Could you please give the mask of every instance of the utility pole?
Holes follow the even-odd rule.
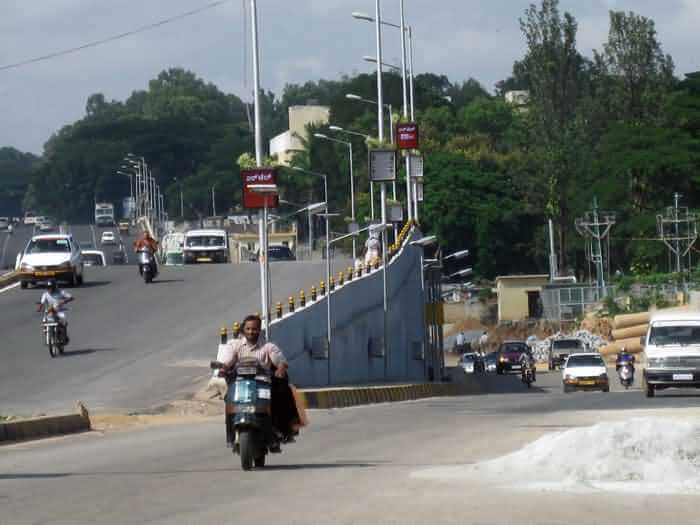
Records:
[[[691,269],[690,251],[698,238],[697,217],[695,213],[689,212],[687,207],[679,206],[682,195],[678,193],[674,193],[674,205],[666,208],[665,213],[657,215],[657,228],[660,240],[666,245],[669,250],[669,256],[675,259],[675,271],[680,273],[683,269],[682,264],[682,258],[689,255],[688,270]]]
[[[605,296],[605,272],[604,257],[602,247],[602,240],[607,238],[612,227],[616,222],[615,214],[611,212],[601,212],[598,207],[597,196],[593,200],[592,210],[588,212],[582,217],[576,219],[575,226],[578,233],[591,241],[591,259],[596,268],[596,284],[602,296]]]

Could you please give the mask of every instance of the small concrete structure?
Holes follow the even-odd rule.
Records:
[[[520,275],[500,276],[496,278],[496,290],[498,297],[498,323],[505,321],[518,321],[530,318],[536,318],[542,315],[541,293],[543,288],[549,281],[549,275]]]

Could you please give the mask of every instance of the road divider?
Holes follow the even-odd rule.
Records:
[[[299,389],[305,400],[308,409],[320,409],[339,408],[379,403],[406,401],[432,397],[439,397],[456,396],[482,393],[480,385],[475,382],[466,382],[462,383],[421,383],[371,386],[357,386],[322,388],[309,388]]]
[[[9,289],[15,287],[20,280],[20,274],[17,272],[12,272],[0,276],[0,293]]]
[[[22,419],[0,423],[0,444],[64,435],[87,431],[91,429],[89,414],[84,405],[78,401],[75,413],[70,414]]]

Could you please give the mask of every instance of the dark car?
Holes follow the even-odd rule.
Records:
[[[521,359],[524,353],[531,356],[531,351],[529,347],[525,342],[519,341],[506,341],[500,345],[498,351],[497,366],[496,370],[499,375],[509,371],[521,371]]]
[[[566,361],[569,355],[576,353],[581,353],[587,351],[582,340],[575,338],[561,338],[552,340],[549,350],[548,364],[548,368],[550,371],[557,368],[561,368]]]
[[[270,261],[295,261],[296,257],[288,246],[281,245],[268,246],[268,256]]]

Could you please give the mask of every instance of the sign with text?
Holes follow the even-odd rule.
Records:
[[[413,123],[398,123],[396,126],[396,133],[398,148],[401,149],[419,149],[419,133],[417,124]]]
[[[394,181],[396,177],[396,152],[392,149],[375,149],[369,151],[370,180],[374,182],[381,182]]]
[[[411,154],[410,157],[410,174],[412,178],[423,178],[423,158],[421,155]]]
[[[261,209],[265,207],[266,199],[268,208],[277,208],[279,203],[279,199],[278,195],[265,195],[254,192],[249,187],[250,185],[269,184],[276,184],[277,176],[277,168],[261,167],[245,170],[241,170],[241,174],[243,185],[243,207],[249,209]]]

